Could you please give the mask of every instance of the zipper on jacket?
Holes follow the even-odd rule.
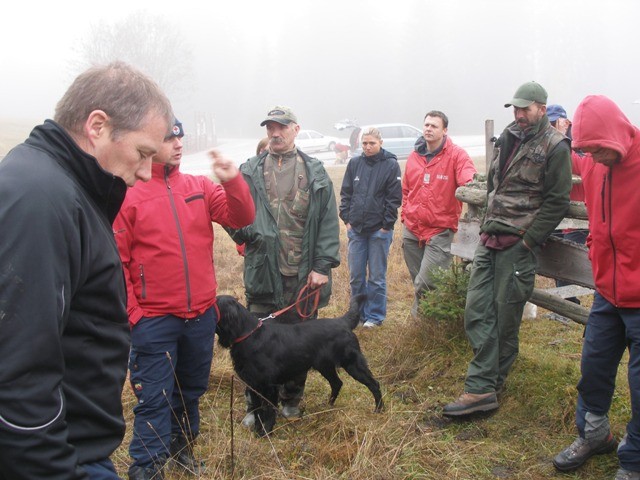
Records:
[[[144,267],[141,263],[141,265],[139,265],[139,274],[141,281],[141,297],[146,300],[146,281],[144,273]]]
[[[613,211],[612,208],[612,170],[610,167],[608,174],[605,174],[603,181],[603,221],[605,208],[606,208],[609,220],[608,225],[608,231],[613,257],[613,280],[612,284],[613,292],[613,296],[616,306],[618,305],[617,290],[617,253],[612,234],[612,225],[613,221],[612,216]],[[607,186],[608,186],[608,196],[609,201],[608,205],[605,205],[604,200],[604,193]]]
[[[605,214],[605,203],[606,193],[605,195],[606,185],[607,175],[605,174],[604,173],[601,191],[601,201],[602,205],[601,218],[603,223],[604,223],[606,219]]]
[[[173,216],[175,221],[179,239],[183,262],[185,277],[185,283],[187,298],[187,312],[191,312],[191,295],[190,282],[189,269],[183,232],[181,226],[171,186],[169,179],[169,171],[168,166],[165,166],[165,173],[164,177]]]

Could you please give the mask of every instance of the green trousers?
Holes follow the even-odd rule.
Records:
[[[465,392],[480,394],[499,390],[504,383],[510,369],[517,356],[519,348],[519,331],[524,305],[531,295],[534,287],[536,267],[536,255],[521,242],[501,251],[489,249],[480,244],[475,252],[466,301],[465,314],[465,330],[473,351],[474,356],[469,365],[465,385]]]

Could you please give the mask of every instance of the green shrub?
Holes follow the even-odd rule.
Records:
[[[466,268],[466,263],[453,262],[450,269],[437,269],[431,274],[435,288],[425,292],[419,304],[419,312],[422,317],[434,323],[452,335],[464,335],[463,323],[467,289],[469,280],[469,273]]]

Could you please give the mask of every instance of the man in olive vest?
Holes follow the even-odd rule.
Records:
[[[553,232],[568,210],[571,181],[570,141],[551,126],[546,113],[547,91],[536,82],[527,82],[518,88],[513,98],[505,107],[513,107],[515,121],[508,125],[496,142],[487,182],[487,211],[481,227],[480,241],[474,256],[465,309],[465,331],[475,354],[468,367],[463,394],[455,401],[445,406],[443,412],[447,416],[462,416],[481,411],[490,411],[499,408],[498,399],[509,371],[518,354],[519,330],[524,306],[533,291],[536,268],[536,257],[548,236]]]

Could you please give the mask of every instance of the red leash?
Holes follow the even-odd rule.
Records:
[[[232,343],[235,344],[240,342],[244,340],[250,336],[263,325],[263,319],[260,319],[257,325],[248,333],[242,336],[235,339],[234,339]]]
[[[232,343],[235,344],[241,342],[250,336],[263,325],[264,321],[274,318],[296,306],[296,311],[299,316],[304,319],[312,316],[317,312],[320,295],[320,288],[314,289],[307,293],[308,287],[306,284],[300,291],[296,300],[293,304],[269,315],[269,316],[259,319],[258,323],[250,332],[235,339]],[[309,311],[309,305],[313,308]]]
[[[320,295],[320,288],[312,289],[314,290],[309,289],[308,285],[305,285],[300,291],[295,302],[291,305],[271,314],[264,319],[274,318],[296,306],[296,312],[301,318],[305,319],[311,317],[317,312]],[[312,308],[309,310],[310,302]]]

